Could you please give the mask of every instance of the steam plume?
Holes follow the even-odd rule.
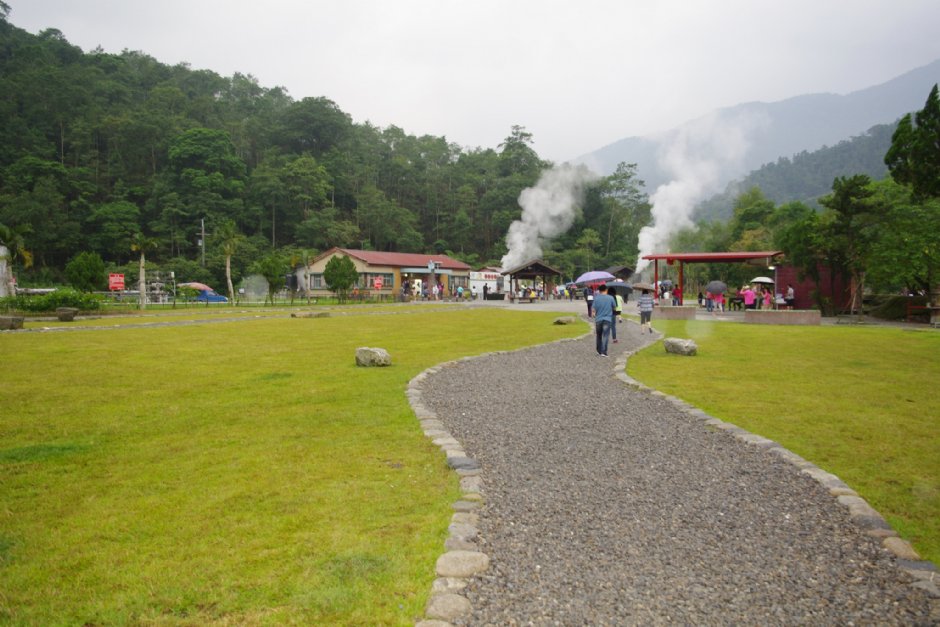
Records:
[[[749,146],[748,136],[760,126],[767,123],[766,117],[742,112],[718,112],[692,122],[679,129],[672,141],[659,154],[660,165],[674,178],[669,183],[659,186],[650,198],[652,205],[652,224],[642,228],[639,234],[636,274],[641,272],[651,263],[641,257],[656,252],[663,252],[672,236],[682,229],[692,226],[692,213],[697,203],[718,191],[721,169],[732,168],[737,170]]]
[[[510,225],[506,238],[508,253],[501,258],[502,268],[513,268],[533,259],[541,257],[543,243],[566,232],[574,221],[585,184],[597,178],[595,174],[583,166],[564,165],[543,171],[535,187],[526,188],[519,195],[518,202],[523,211],[521,218]]]

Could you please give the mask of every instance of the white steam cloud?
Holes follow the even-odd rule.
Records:
[[[642,256],[663,251],[672,236],[682,229],[692,225],[692,213],[697,203],[718,191],[721,171],[726,168],[737,170],[749,147],[748,138],[753,131],[767,123],[767,117],[739,112],[719,112],[688,123],[678,130],[675,136],[659,154],[660,165],[671,175],[673,180],[659,187],[650,197],[652,224],[641,229],[638,242],[639,252],[635,271],[638,275],[651,263]]]
[[[523,211],[521,218],[510,225],[506,238],[508,253],[502,257],[501,264],[504,269],[514,268],[528,261],[541,257],[544,243],[566,232],[571,226],[576,216],[585,184],[599,177],[583,166],[565,164],[542,172],[536,186],[524,189],[520,194],[518,202]]]

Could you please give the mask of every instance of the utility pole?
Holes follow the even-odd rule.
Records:
[[[201,247],[201,263],[202,267],[205,267],[205,230],[204,217],[201,220],[201,237],[200,241]]]

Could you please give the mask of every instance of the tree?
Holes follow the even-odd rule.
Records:
[[[914,114],[913,122],[910,114],[905,115],[900,121],[896,130],[892,137],[892,144],[885,156],[885,162],[894,180],[911,186],[915,200],[940,197],[940,97],[936,83],[929,93],[924,108]]]
[[[70,284],[79,291],[88,292],[103,289],[106,283],[106,269],[104,261],[97,253],[85,251],[78,254],[65,265],[65,274]]]
[[[264,277],[268,285],[268,293],[266,297],[265,303],[266,305],[269,299],[272,306],[275,302],[275,296],[280,287],[283,283],[287,268],[287,262],[279,252],[275,250],[270,252],[252,265],[250,271]]]
[[[820,199],[820,203],[829,209],[826,232],[836,259],[840,259],[851,276],[851,295],[850,310],[860,314],[866,264],[866,255],[869,251],[873,233],[872,229],[877,218],[872,211],[872,205],[868,199],[874,194],[868,187],[871,181],[867,175],[856,175],[851,177],[838,177],[833,183],[832,193]]]
[[[936,213],[940,196],[940,96],[937,83],[931,90],[923,109],[915,114],[912,124],[910,113],[902,118],[892,139],[892,144],[884,159],[894,180],[911,187],[913,200],[922,204],[919,209],[925,218],[918,222],[915,228],[920,233],[937,222]],[[940,323],[940,268],[935,247],[927,247],[931,251],[925,258],[929,260],[926,270],[930,293],[931,323]]]
[[[245,182],[245,165],[236,155],[230,138],[224,131],[206,128],[194,128],[186,131],[172,141],[168,153],[168,167],[159,182],[157,194],[159,204],[174,211],[164,220],[171,231],[181,230],[186,241],[194,241],[201,220],[232,219],[242,213]]]
[[[607,177],[601,185],[601,193],[604,209],[607,213],[605,244],[605,257],[610,259],[612,255],[612,247],[619,241],[623,256],[636,257],[639,230],[648,223],[650,218],[650,206],[647,194],[643,191],[644,181],[637,177],[637,164],[630,164],[623,162],[617,165],[615,172]]]
[[[140,211],[136,205],[127,201],[116,201],[103,204],[93,209],[87,221],[93,232],[89,237],[89,241],[96,251],[122,263],[125,255],[131,244],[133,236],[140,230]]]
[[[338,209],[331,207],[327,207],[319,211],[316,211],[298,225],[294,235],[299,245],[323,249],[328,249],[332,247],[346,247],[360,240],[360,229],[351,221],[341,218]]]
[[[735,201],[733,211],[731,236],[735,240],[740,239],[745,231],[751,231],[764,228],[768,218],[774,210],[774,203],[766,198],[760,188],[755,186],[749,190],[740,194]]]
[[[513,125],[509,136],[499,146],[501,150],[499,158],[499,165],[500,173],[505,176],[517,174],[537,176],[546,164],[540,159],[535,151],[530,146],[533,142],[533,135],[525,130],[525,126]]]
[[[917,201],[913,199],[910,187],[900,184],[889,178],[871,184],[873,195],[871,200],[881,218],[877,226],[877,233],[870,245],[866,275],[867,280],[874,288],[889,292],[895,292],[902,287],[906,291],[930,291],[932,280],[940,270],[940,199]]]
[[[214,237],[216,239],[225,258],[225,273],[227,290],[229,302],[233,307],[235,304],[234,287],[233,287],[231,267],[231,260],[244,240],[244,237],[238,230],[234,220],[224,220],[216,229]]]
[[[335,255],[327,264],[324,270],[323,277],[327,285],[337,296],[340,302],[345,302],[349,290],[358,280],[359,275],[352,260],[349,257],[341,255]]]
[[[577,250],[582,253],[584,261],[583,271],[588,271],[593,269],[596,248],[602,244],[601,239],[598,233],[594,229],[586,228],[578,238],[576,242]]]
[[[147,287],[145,274],[146,270],[145,267],[146,261],[145,256],[147,252],[151,252],[157,249],[159,241],[154,238],[145,236],[142,232],[138,232],[132,237],[130,247],[131,250],[139,253],[139,266],[138,287],[139,293],[138,306],[142,311],[146,306]]]

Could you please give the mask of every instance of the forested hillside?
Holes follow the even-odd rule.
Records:
[[[147,264],[191,280],[221,279],[223,258],[216,233],[238,234],[240,246],[232,261],[236,280],[255,260],[274,253],[287,260],[335,246],[449,253],[474,265],[498,260],[505,251],[504,238],[509,224],[520,216],[519,191],[534,184],[547,164],[531,148],[532,136],[516,125],[496,148],[461,148],[442,137],[410,135],[400,128],[357,123],[327,96],[295,99],[282,88],[261,86],[255,78],[237,73],[229,78],[184,64],[168,66],[142,52],[83,52],[53,28],[34,35],[0,19],[0,221],[21,233],[35,264],[18,269],[21,284],[60,281],[65,263],[83,250],[100,255],[111,268],[123,264],[134,276],[135,241],[148,241]],[[636,233],[649,217],[646,197],[628,171],[602,180],[588,192],[588,202],[572,230],[547,254],[569,274],[590,263],[629,263],[636,253]],[[203,224],[206,232],[206,262],[203,268],[200,241]]]
[[[695,219],[710,221],[718,220],[725,221],[732,217],[736,198],[743,192],[758,186],[766,198],[777,204],[798,201],[818,207],[817,200],[831,191],[833,182],[837,177],[864,174],[876,180],[884,177],[887,173],[884,157],[890,145],[896,124],[885,124],[873,127],[864,134],[812,152],[804,151],[790,158],[782,157],[775,162],[766,164],[742,179],[729,184],[725,192],[703,202],[696,208]]]

